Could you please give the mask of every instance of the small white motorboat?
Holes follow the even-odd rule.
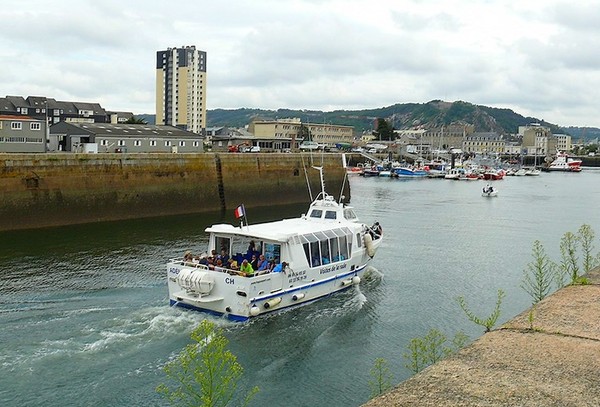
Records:
[[[482,190],[482,196],[485,197],[497,197],[498,193],[498,190],[489,184],[487,184]]]

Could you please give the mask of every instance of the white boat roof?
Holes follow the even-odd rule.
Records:
[[[287,242],[294,236],[335,229],[348,228],[354,232],[357,228],[361,228],[362,224],[357,222],[357,217],[351,220],[344,218],[344,209],[352,209],[351,207],[342,205],[334,201],[327,194],[325,199],[317,199],[310,205],[308,214],[297,218],[286,219],[264,223],[245,225],[241,227],[228,224],[215,224],[204,230],[208,233],[227,234],[281,242]],[[335,211],[337,215],[335,219],[314,218],[309,216],[310,212],[315,208],[324,210]]]

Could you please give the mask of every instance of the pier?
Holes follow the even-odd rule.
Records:
[[[349,184],[344,181],[345,173],[340,154],[276,154],[191,153],[169,154],[111,153],[91,154],[54,153],[50,154],[0,154],[0,231],[149,217],[232,210],[242,203],[248,208],[253,207],[310,202],[308,181],[314,196],[320,191],[319,173],[310,166],[323,166],[325,182],[330,193],[338,196],[344,187],[345,198],[350,198]]]
[[[600,268],[596,268],[587,275],[589,285],[568,286],[559,290],[538,303],[533,311],[533,320],[530,324],[530,310],[525,311],[495,330],[485,334],[477,340],[457,353],[429,367],[399,385],[389,392],[366,403],[363,407],[416,406],[527,406],[600,406]]]

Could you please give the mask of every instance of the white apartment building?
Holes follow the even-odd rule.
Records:
[[[169,48],[164,51],[157,51],[156,68],[156,125],[169,125],[198,134],[203,134],[206,127],[206,83],[207,79],[206,66],[206,52],[197,50],[195,46],[186,46],[179,48]]]

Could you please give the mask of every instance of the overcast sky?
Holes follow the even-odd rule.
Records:
[[[424,103],[434,99],[459,100],[489,106],[506,108],[560,125],[600,127],[600,9],[599,1],[531,0],[389,0],[226,0],[220,1],[92,0],[17,0],[0,9],[0,95],[45,96],[67,101],[98,102],[106,109],[155,114],[155,62],[157,51],[191,44],[207,52],[208,108],[280,108],[325,110],[378,108],[398,103]]]

